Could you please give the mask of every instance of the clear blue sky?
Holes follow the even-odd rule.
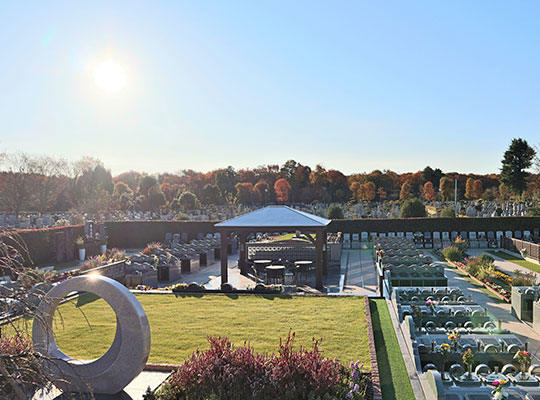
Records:
[[[85,3],[68,1],[3,2],[0,12],[0,151],[47,154],[74,160],[86,155],[100,158],[115,174],[131,169],[150,172],[175,171],[186,168],[205,171],[230,165],[238,168],[280,163],[292,158],[311,167],[318,163],[350,173],[383,169],[414,172],[428,165],[448,171],[486,173],[499,171],[500,159],[513,137],[521,137],[533,144],[540,144],[540,3],[491,1],[365,1],[338,2],[294,1],[191,1],[94,1]],[[95,69],[106,59],[120,66],[126,85],[112,94],[95,85]]]

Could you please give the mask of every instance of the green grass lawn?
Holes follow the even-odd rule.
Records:
[[[505,252],[499,251],[489,251],[491,254],[504,259],[518,265],[537,273],[540,273],[540,265],[531,262],[518,257],[518,256],[511,255]]]
[[[182,363],[195,349],[208,349],[207,336],[227,336],[233,344],[241,345],[247,340],[257,352],[277,352],[280,338],[286,338],[290,328],[296,333],[296,348],[301,345],[311,348],[312,338],[323,339],[321,347],[324,357],[337,358],[346,365],[351,361],[362,361],[366,369],[370,369],[364,297],[328,297],[272,295],[259,296],[215,295],[169,295],[147,294],[137,296],[147,314],[151,329],[151,350],[149,362],[158,363]],[[60,307],[63,323],[56,317],[55,333],[59,348],[72,357],[90,359],[101,356],[111,344],[115,333],[115,316],[109,305],[100,298],[76,308],[76,301],[66,303]],[[85,316],[90,324],[89,328]]]
[[[386,303],[384,299],[370,300],[370,308],[372,315],[374,335],[376,348],[378,365],[380,376],[383,399],[409,400],[415,398],[402,355],[395,333]]]

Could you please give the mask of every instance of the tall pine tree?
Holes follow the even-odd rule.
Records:
[[[519,138],[517,139],[513,139],[508,149],[504,154],[504,157],[502,161],[501,178],[502,183],[514,193],[520,195],[526,189],[527,185],[526,179],[529,174],[526,170],[532,166],[532,162],[536,153],[534,149],[528,145],[526,140]]]

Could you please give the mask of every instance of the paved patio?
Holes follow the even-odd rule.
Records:
[[[343,254],[346,258],[346,285],[343,291],[346,293],[359,293],[376,294],[377,290],[377,275],[375,263],[373,259],[373,251],[370,249],[352,249],[350,250],[343,250]]]

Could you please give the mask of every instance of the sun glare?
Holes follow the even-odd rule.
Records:
[[[101,89],[105,91],[110,93],[114,93],[119,91],[125,86],[126,82],[126,76],[124,70],[121,65],[111,60],[107,60],[97,65],[94,71],[94,80],[97,86]]]

